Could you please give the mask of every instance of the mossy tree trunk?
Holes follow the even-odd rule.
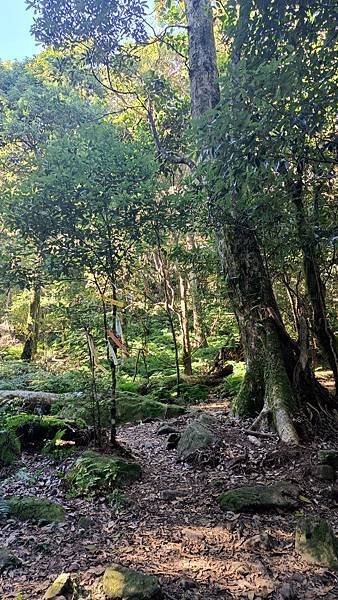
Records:
[[[34,360],[37,350],[39,335],[41,308],[41,285],[37,283],[34,287],[32,300],[30,304],[27,325],[27,334],[23,349],[21,356],[21,359],[29,361]]]

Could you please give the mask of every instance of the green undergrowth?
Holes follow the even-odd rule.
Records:
[[[66,476],[65,481],[70,496],[79,496],[93,497],[101,494],[106,496],[111,494],[119,486],[139,479],[141,475],[141,467],[136,463],[131,461],[127,461],[117,456],[100,454],[93,451],[85,451],[78,459]]]
[[[244,362],[238,362],[232,361],[229,363],[233,365],[233,373],[227,376],[224,381],[221,385],[222,396],[229,398],[235,398],[239,392],[244,379],[245,373],[245,366]]]
[[[21,447],[20,442],[17,436],[14,431],[6,429],[0,429],[0,467],[4,466],[8,466],[15,462],[20,454]]]
[[[20,360],[5,360],[0,363],[0,390],[13,390],[17,389],[24,390],[40,391],[56,393],[68,393],[82,391],[89,387],[89,374],[87,368],[79,369],[72,369],[59,372],[46,370],[36,365]]]

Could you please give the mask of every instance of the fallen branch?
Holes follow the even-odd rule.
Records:
[[[250,429],[246,429],[244,430],[240,430],[246,435],[250,435],[263,438],[268,438],[273,439],[275,438],[275,434],[271,433],[267,433],[254,430]]]
[[[20,390],[0,390],[0,405],[6,404],[6,401],[18,399],[33,405],[42,403],[40,404],[50,405],[54,403],[54,402],[67,400],[67,398],[74,397],[75,393],[62,393],[60,394],[40,391]],[[81,395],[81,392],[77,392],[76,395]]]

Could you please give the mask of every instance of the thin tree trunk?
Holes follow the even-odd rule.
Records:
[[[164,291],[164,305],[168,320],[170,329],[172,336],[174,348],[176,373],[177,392],[178,396],[180,392],[180,377],[179,356],[176,332],[173,317],[174,306],[173,305],[174,300],[172,291],[171,292],[168,280],[167,271],[165,267],[159,239],[158,237],[158,253],[154,255],[154,261],[162,282]]]
[[[316,242],[312,232],[308,224],[303,201],[303,183],[302,181],[303,169],[302,165],[298,165],[298,178],[292,185],[292,197],[295,208],[298,232],[299,239],[303,255],[303,267],[306,286],[309,298],[312,306],[313,316],[314,332],[319,345],[327,359],[335,380],[336,390],[338,390],[338,352],[335,337],[328,320],[327,314],[324,285],[322,281],[316,253]]]
[[[187,282],[184,276],[180,274],[179,275],[180,303],[181,307],[180,320],[182,335],[183,358],[184,372],[187,375],[192,375],[191,347],[190,341],[189,324],[188,314],[187,297]]]
[[[27,326],[28,333],[25,341],[23,350],[21,355],[21,359],[29,361],[34,360],[37,350],[39,335],[40,322],[41,304],[41,285],[37,283],[34,287],[32,300],[30,304]]]
[[[208,345],[203,321],[202,310],[200,295],[200,287],[197,275],[193,269],[192,269],[189,275],[189,283],[191,299],[192,303],[193,323],[194,337],[197,348],[207,347]],[[193,235],[188,235],[187,242],[188,249],[192,251],[195,249],[195,241]]]

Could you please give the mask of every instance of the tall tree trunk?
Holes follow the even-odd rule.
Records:
[[[34,360],[37,350],[38,341],[39,337],[40,319],[41,307],[41,285],[37,283],[34,287],[32,300],[30,304],[28,319],[27,324],[27,335],[21,356],[21,359],[29,361]]]
[[[292,183],[292,197],[295,208],[299,241],[301,246],[303,257],[303,268],[307,291],[312,307],[313,314],[314,332],[319,345],[327,359],[335,380],[336,391],[338,391],[338,354],[336,342],[334,334],[330,326],[327,315],[324,283],[323,285],[317,258],[317,244],[312,231],[307,221],[307,217],[303,201],[303,166],[299,163],[297,180]]]
[[[183,358],[184,373],[187,375],[192,375],[191,347],[190,341],[189,324],[188,312],[187,299],[187,279],[179,273],[180,304],[181,308],[180,316],[180,320],[182,336]]]
[[[280,438],[287,443],[298,443],[298,437],[291,416],[298,403],[300,392],[308,391],[314,380],[307,364],[301,369],[297,368],[297,380],[294,382],[294,373],[299,361],[299,353],[297,345],[292,342],[285,330],[274,295],[269,275],[261,255],[260,249],[247,214],[238,210],[236,197],[234,195],[233,205],[220,224],[220,216],[216,215],[215,226],[221,260],[228,284],[229,292],[240,330],[246,359],[246,375],[236,405],[239,414],[253,414],[262,411],[271,415]],[[189,47],[189,68],[192,117],[200,117],[217,104],[220,96],[217,78],[216,53],[213,29],[213,19],[209,0],[185,0],[188,25]],[[206,148],[204,154],[211,154],[212,150]],[[236,52],[240,51],[236,45]]]
[[[192,269],[189,275],[189,285],[192,304],[193,322],[194,337],[197,348],[207,347],[208,346],[203,319],[200,292],[200,285],[198,277],[194,270]],[[193,235],[187,235],[187,248],[192,251],[196,248],[194,237]]]

